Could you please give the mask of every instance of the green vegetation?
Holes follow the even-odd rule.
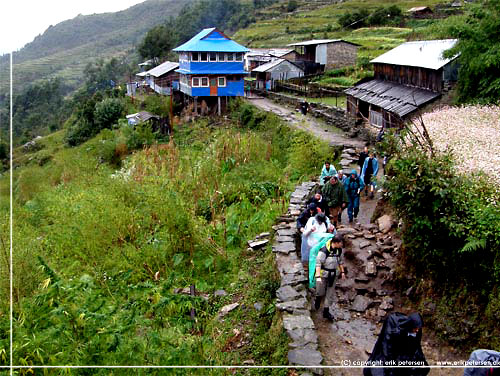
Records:
[[[38,135],[44,135],[61,128],[62,124],[67,117],[70,110],[66,105],[64,99],[63,85],[60,79],[56,79],[33,84],[29,86],[13,98],[13,137],[23,143],[29,141],[34,137]],[[0,110],[0,124],[6,134],[9,124],[9,104],[7,100],[5,104]]]
[[[252,106],[236,103],[230,119],[206,120],[178,126],[173,139],[164,144],[156,144],[126,157],[127,125],[102,130],[97,136],[75,148],[64,148],[62,131],[40,140],[40,149],[27,155],[20,149],[16,150],[14,215],[16,219],[14,238],[16,249],[14,256],[14,364],[241,364],[247,359],[259,364],[286,364],[287,342],[274,307],[275,291],[279,285],[270,249],[248,253],[246,242],[260,232],[267,231],[287,206],[288,196],[296,182],[315,174],[330,151],[328,144],[318,143],[301,132],[291,130],[276,117],[258,112]],[[1,292],[0,323],[3,334],[0,338],[0,354],[8,352],[8,297],[7,259],[0,256]],[[173,289],[186,287],[193,283],[199,292],[210,293],[217,289],[225,289],[228,296],[203,298],[173,293]],[[8,177],[1,177],[0,184],[2,218],[8,218]],[[235,301],[241,305],[222,320],[216,317],[221,307]],[[0,229],[1,245],[8,242],[8,221],[3,219]],[[125,158],[117,171],[113,159],[118,153]],[[270,370],[253,372],[241,370],[241,374],[269,374]],[[110,374],[109,370],[91,370],[92,374]],[[196,310],[196,320],[191,320],[189,314],[192,308]],[[42,152],[48,160],[41,165],[38,161]],[[284,375],[287,370],[274,370],[273,374]],[[262,303],[262,310],[253,309],[256,302]],[[72,374],[87,374],[85,370],[73,370]]]
[[[500,25],[500,0],[488,0],[478,4],[472,5],[466,16],[460,19],[462,23],[450,27],[451,34],[459,40],[456,46],[448,52],[448,57],[461,53],[458,59],[460,64],[459,77],[459,101],[464,102],[474,102],[498,104],[500,96],[500,77],[498,73],[500,66],[500,49],[498,45],[498,32]]]
[[[457,175],[453,168],[453,160],[450,154],[436,152],[425,137],[426,133],[424,127],[414,127],[411,132],[406,130],[400,137],[387,137],[384,149],[392,158],[387,167],[388,178],[385,183],[390,203],[404,222],[403,233],[404,247],[402,251],[404,263],[400,271],[402,288],[412,285],[417,286],[417,300],[422,303],[422,311],[428,314],[435,326],[447,341],[453,344],[469,344],[475,348],[498,348],[500,335],[496,314],[500,301],[498,290],[500,283],[499,254],[500,246],[500,211],[497,185],[479,174]]]
[[[379,7],[371,12],[364,8],[358,10],[353,12],[348,12],[340,16],[338,22],[344,28],[350,28],[355,29],[368,26],[395,25],[397,26],[402,20],[402,11],[397,5],[392,5],[387,7]]]
[[[247,26],[256,21],[255,15],[259,9],[275,2],[275,0],[271,0],[248,2],[237,0],[198,0],[184,6],[177,17],[171,17],[163,24],[149,30],[138,49],[140,55],[145,58],[159,58],[169,55],[169,50],[179,44],[186,42],[203,29],[210,27],[217,27],[222,31],[228,33]]]

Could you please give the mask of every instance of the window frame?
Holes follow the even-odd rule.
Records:
[[[201,77],[197,76],[191,78],[191,86],[194,87],[202,87],[200,86],[201,84]],[[194,80],[197,80],[198,82],[198,83],[196,86]]]
[[[225,76],[220,76],[218,77],[217,78],[217,87],[226,87],[227,85],[227,81]],[[222,79],[224,80],[224,84],[222,85],[220,85],[220,80]]]
[[[226,53],[226,61],[228,62],[232,62],[236,61],[234,59],[234,53]],[[231,59],[228,58],[231,57]]]
[[[235,53],[235,60],[233,61],[238,62],[243,62],[244,58],[244,57],[243,53],[239,52],[237,53]]]
[[[198,61],[203,62],[208,62],[208,52],[199,52],[200,56],[200,60]],[[203,54],[205,54],[206,59],[202,59]]]
[[[191,52],[191,61],[194,62],[199,62],[200,60],[199,61],[200,57],[199,52]],[[194,57],[196,53],[197,58],[195,61]]]
[[[207,77],[200,77],[200,87],[209,87],[209,78]],[[203,80],[206,80],[206,85],[203,85]]]
[[[209,62],[217,62],[218,60],[218,56],[217,52],[208,52],[208,56]],[[212,54],[213,54],[215,58],[213,61],[212,58]]]
[[[220,52],[216,54],[218,55],[218,61],[220,62],[224,62],[226,61],[225,56],[226,58],[226,53]]]

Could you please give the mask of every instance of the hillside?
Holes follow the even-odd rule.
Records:
[[[88,15],[80,15],[70,20],[64,21],[54,26],[50,26],[47,30],[14,54],[14,80],[16,88],[23,87],[25,83],[29,83],[39,79],[61,76],[67,85],[71,87],[76,86],[86,64],[95,61],[96,57],[106,59],[115,56],[130,55],[133,51],[134,47],[144,36],[149,29],[179,12],[182,7],[192,0],[148,0],[142,3],[118,12]],[[4,75],[8,68],[8,55],[3,55],[0,59],[0,75]],[[2,80],[0,84],[0,91],[6,91],[8,80]]]
[[[250,47],[283,47],[290,43],[312,39],[334,39],[339,38],[360,44],[359,58],[373,58],[409,39],[442,37],[434,26],[443,21],[447,16],[456,12],[439,0],[429,0],[424,3],[417,0],[397,0],[389,3],[381,0],[350,0],[345,2],[319,1],[314,2],[298,1],[298,6],[293,12],[287,12],[282,3],[275,4],[266,10],[268,17],[240,30],[233,36],[238,42]],[[413,7],[427,5],[434,9],[434,19],[415,19],[404,17],[395,24],[377,27],[364,27],[356,29],[343,28],[338,21],[343,14],[365,10],[371,13],[380,7],[385,7],[389,5],[394,5],[401,9],[403,16],[408,16],[407,10]]]

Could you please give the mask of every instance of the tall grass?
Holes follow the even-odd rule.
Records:
[[[227,345],[222,338],[229,340],[231,327],[240,313],[221,326],[214,321],[221,306],[230,302],[233,298],[206,301],[200,298],[173,294],[171,289],[195,284],[198,291],[209,292],[223,288],[251,305],[258,299],[267,307],[263,312],[249,314],[247,329],[254,339],[244,348],[258,363],[286,363],[286,340],[276,322],[274,306],[274,292],[277,286],[269,251],[256,255],[247,254],[246,242],[258,233],[269,230],[276,217],[285,210],[290,192],[297,181],[316,174],[330,151],[325,143],[314,141],[301,132],[292,131],[274,116],[261,114],[248,105],[236,104],[230,120],[216,124],[203,121],[179,126],[170,142],[153,145],[130,155],[117,170],[105,157],[118,148],[123,137],[122,130],[105,130],[95,138],[75,148],[68,149],[53,145],[45,150],[52,158],[42,166],[32,163],[17,169],[15,177],[14,226],[14,364],[217,364],[242,361],[238,352],[220,353]],[[2,312],[8,312],[8,277],[1,280]],[[3,252],[8,234],[7,224],[2,223],[0,230]],[[0,254],[2,277],[8,269],[8,260]],[[212,346],[209,339],[222,329],[225,334]],[[8,336],[0,338],[0,350],[8,351]],[[8,328],[7,315],[0,312],[0,326]],[[197,311],[197,321],[191,321],[188,314],[192,307]],[[2,216],[7,217],[8,207],[3,205]],[[0,182],[3,187],[9,182],[4,176]],[[271,339],[267,332],[271,327],[274,334]]]

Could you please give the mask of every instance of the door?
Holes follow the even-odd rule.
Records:
[[[217,78],[215,77],[211,78],[210,79],[210,96],[217,96]]]

